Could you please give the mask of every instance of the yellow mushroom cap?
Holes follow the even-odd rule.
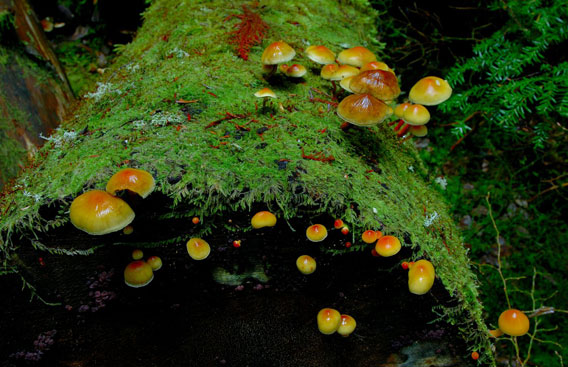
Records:
[[[427,126],[423,125],[419,125],[421,126],[410,126],[410,128],[409,130],[411,134],[417,137],[423,137],[427,135],[428,131],[428,130]]]
[[[324,66],[323,66],[321,70],[320,75],[323,79],[330,80],[331,80],[331,78],[335,72],[339,67],[339,65],[335,64],[328,64]]]
[[[356,327],[356,322],[354,318],[349,315],[343,314],[342,313],[340,324],[336,332],[344,337],[345,337],[349,336],[354,330]]]
[[[128,204],[120,198],[115,197],[104,191],[98,190],[92,190],[82,194],[74,199],[70,207],[70,219],[72,224],[79,229],[92,235],[101,235],[121,230],[133,221],[135,214]]]
[[[516,309],[509,309],[501,313],[498,320],[498,324],[499,328],[502,332],[511,336],[521,336],[527,333],[529,329],[530,325],[529,319],[523,312]]]
[[[323,334],[328,335],[332,334],[336,332],[340,325],[341,321],[341,317],[340,313],[336,310],[331,308],[324,308],[319,311],[317,315],[317,322],[319,331]]]
[[[403,116],[404,121],[410,125],[417,126],[421,125],[425,125],[430,119],[430,114],[426,107],[422,105],[418,104],[414,104],[405,109]]]
[[[272,65],[281,63],[289,61],[296,55],[294,49],[285,42],[280,40],[269,45],[264,51],[261,57],[262,64],[267,65]]]
[[[408,283],[410,292],[417,295],[422,295],[426,293],[430,290],[433,285],[435,278],[435,271],[433,265],[427,260],[422,259],[414,263],[410,268],[408,275]]]
[[[148,258],[146,262],[150,265],[154,272],[155,271],[160,270],[163,264],[161,258],[157,256],[152,256]]]
[[[306,231],[306,235],[309,240],[313,242],[320,242],[324,240],[327,236],[327,231],[326,227],[321,224],[315,224],[313,225],[308,227]]]
[[[136,193],[145,199],[155,188],[155,181],[151,174],[144,170],[132,168],[126,168],[119,171],[112,176],[107,183],[106,190],[109,194],[114,195],[119,191],[128,190]]]
[[[210,253],[210,247],[208,243],[202,239],[198,238],[191,238],[186,245],[187,251],[190,257],[195,260],[202,260],[208,257]]]
[[[435,76],[429,76],[419,80],[411,89],[409,93],[409,98],[411,102],[428,106],[431,106],[439,104],[450,98],[452,93],[452,89],[447,81]]]
[[[371,126],[382,122],[392,114],[392,108],[387,105],[382,101],[369,94],[353,94],[343,99],[339,104],[337,108],[337,113],[340,118],[352,124],[360,126]]]
[[[386,63],[378,61],[372,61],[367,63],[360,68],[360,72],[366,71],[369,70],[377,70],[377,69],[381,70],[388,71],[394,74],[394,72]]]
[[[287,68],[285,72],[287,76],[299,78],[304,76],[306,74],[307,70],[303,65],[299,64],[293,64]]]
[[[399,252],[401,248],[401,244],[398,238],[393,236],[388,235],[380,238],[377,242],[375,246],[375,251],[380,255],[384,257],[388,257],[393,256]]]
[[[341,80],[344,78],[352,76],[359,74],[359,69],[355,67],[348,65],[340,65],[333,73],[329,79],[332,80]]]
[[[255,93],[254,96],[259,98],[263,98],[268,97],[274,98],[278,97],[276,95],[271,89],[267,88],[263,88]]]
[[[305,51],[307,57],[311,60],[319,64],[330,64],[334,63],[335,59],[335,54],[329,49],[326,46],[320,45],[317,46],[313,45],[308,47]]]
[[[368,230],[362,233],[362,239],[364,242],[369,244],[374,242],[377,240],[378,236],[377,237],[377,232],[372,230]]]
[[[392,73],[384,70],[375,69],[364,71],[353,77],[349,86],[354,93],[365,93],[373,95],[375,97],[384,101],[390,101],[396,99],[401,93],[396,76]]]
[[[127,265],[124,271],[124,279],[126,284],[131,287],[137,288],[142,287],[148,284],[152,281],[154,277],[152,267],[144,261],[140,260],[136,260]]]
[[[260,211],[253,216],[251,220],[251,224],[253,228],[257,229],[265,227],[271,227],[275,226],[277,219],[275,215],[270,212],[266,211]]]
[[[413,104],[406,102],[404,103],[398,104],[394,110],[394,112],[395,116],[402,119],[405,111]]]
[[[136,250],[133,250],[131,255],[132,255],[133,260],[139,260],[143,258],[143,251],[139,249],[134,249]]]
[[[366,48],[361,46],[357,46],[349,49],[344,50],[340,52],[337,59],[340,64],[345,64],[354,66],[361,67],[371,61],[376,61],[376,57],[371,51]]]
[[[353,76],[348,76],[340,80],[340,86],[345,90],[351,93],[353,93],[353,92],[349,87],[349,86],[351,79],[356,75],[351,75]]]
[[[299,271],[303,274],[308,275],[313,273],[316,269],[316,262],[311,256],[307,255],[302,255],[297,258],[296,264]]]

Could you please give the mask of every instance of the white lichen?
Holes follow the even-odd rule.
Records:
[[[186,52],[176,47],[170,53],[178,58],[180,58],[189,57],[189,53]]]
[[[123,93],[118,89],[115,89],[115,88],[112,83],[107,83],[97,82],[97,87],[96,91],[91,93],[88,93],[83,97],[89,99],[93,99],[97,102],[103,97],[106,95],[111,94],[119,94]]]
[[[168,112],[163,112],[161,113],[157,113],[152,116],[149,124],[153,126],[160,127],[165,126],[169,124],[180,124],[184,122],[183,118],[184,118],[181,114],[177,114]]]
[[[436,211],[435,212],[429,215],[427,215],[424,221],[424,227],[430,227],[437,218],[438,220],[439,215]]]
[[[24,196],[28,197],[32,197],[35,201],[35,202],[39,202],[42,198],[42,195],[40,194],[35,194],[31,193],[26,190],[24,190],[23,193]]]
[[[437,176],[439,177],[436,177],[435,182],[444,190],[446,190],[447,184],[448,184],[446,178],[441,176]]]
[[[68,143],[73,141],[78,137],[78,133],[74,131],[66,131],[61,128],[57,128],[56,133],[52,135],[47,137],[40,133],[39,136],[40,138],[53,143],[55,147],[61,147],[64,143]]]

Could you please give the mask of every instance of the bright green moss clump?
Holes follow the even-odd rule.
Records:
[[[122,162],[152,172],[156,179],[157,189],[172,199],[174,215],[203,216],[248,209],[255,203],[266,203],[282,218],[290,218],[303,214],[327,214],[344,220],[358,239],[363,230],[373,227],[406,240],[405,244],[414,246],[416,257],[430,257],[442,282],[460,304],[453,312],[467,338],[482,348],[488,348],[474,277],[470,271],[465,250],[445,206],[428,182],[426,172],[411,143],[402,144],[386,124],[373,128],[342,131],[333,107],[311,98],[329,99],[330,85],[318,76],[319,71],[300,51],[311,44],[324,44],[337,52],[346,47],[361,45],[372,48],[374,12],[364,4],[353,6],[322,0],[301,3],[274,1],[264,2],[261,8],[252,8],[271,26],[262,47],[281,38],[299,52],[294,61],[314,68],[299,82],[276,75],[266,81],[261,71],[260,56],[264,48],[253,46],[249,61],[240,60],[226,38],[236,19],[224,22],[225,16],[242,12],[241,5],[222,1],[183,2],[164,0],[155,2],[145,14],[145,22],[134,42],[126,46],[105,81],[89,94],[73,119],[67,122],[48,145],[49,155],[40,161],[38,169],[21,177],[20,190],[5,199],[4,203],[15,202],[7,211],[0,228],[6,251],[11,246],[14,232],[33,230],[43,231],[67,221],[64,213],[49,222],[41,218],[37,209],[46,204],[61,199],[63,208],[77,195],[87,188],[101,188]],[[253,93],[264,87],[270,87],[279,97],[264,109]],[[355,241],[349,252],[362,249]],[[316,157],[335,158],[328,161],[312,160]],[[175,215],[176,205],[185,209]]]

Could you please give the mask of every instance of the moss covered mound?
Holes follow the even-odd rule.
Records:
[[[324,44],[337,52],[346,47],[362,45],[381,53],[373,44],[375,13],[362,1],[350,4],[323,0],[304,2],[263,1],[262,6],[249,5],[269,26],[264,43],[252,47],[248,60],[243,60],[228,40],[228,34],[240,19],[230,14],[243,14],[241,4],[222,1],[186,1],[162,0],[155,2],[145,14],[145,22],[134,42],[126,46],[104,83],[86,97],[74,116],[55,133],[34,163],[35,168],[24,173],[3,201],[0,233],[7,269],[16,269],[15,248],[31,247],[63,255],[89,255],[105,240],[74,242],[55,239],[50,233],[78,237],[66,214],[72,199],[85,190],[104,188],[108,178],[122,167],[135,167],[150,171],[156,179],[158,195],[164,195],[162,219],[203,218],[199,230],[187,229],[193,235],[206,236],[212,233],[217,221],[208,219],[236,213],[253,216],[253,209],[270,209],[282,222],[302,218],[307,227],[317,217],[341,218],[350,227],[352,247],[326,249],[334,254],[371,249],[359,239],[362,232],[370,228],[401,238],[404,247],[413,249],[412,258],[431,259],[440,280],[459,306],[441,310],[453,323],[457,323],[473,348],[486,351],[485,358],[492,358],[474,278],[458,231],[411,143],[401,143],[386,123],[372,128],[358,128],[342,131],[329,95],[332,89],[329,83],[319,77],[319,68],[300,52],[311,44]],[[310,71],[299,82],[277,74],[268,77],[262,73],[260,59],[263,47],[282,38],[298,51],[295,61],[306,65]],[[265,104],[253,96],[262,87],[270,87],[279,97]],[[181,237],[140,242],[146,248],[179,242]],[[60,225],[65,230],[51,231]]]

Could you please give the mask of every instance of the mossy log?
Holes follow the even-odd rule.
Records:
[[[243,11],[242,2],[155,0],[144,16],[144,23],[133,43],[123,47],[119,58],[95,91],[87,95],[75,112],[50,139],[31,166],[2,197],[0,230],[4,272],[19,274],[45,301],[58,296],[62,304],[77,305],[84,279],[101,263],[125,266],[131,249],[142,248],[149,254],[156,251],[169,261],[169,273],[185,280],[188,272],[208,269],[219,283],[232,284],[234,272],[263,266],[264,272],[290,274],[280,260],[306,252],[318,252],[322,274],[330,274],[329,283],[335,279],[332,267],[344,258],[357,260],[361,267],[370,266],[382,283],[391,274],[398,288],[406,290],[405,275],[400,269],[401,261],[428,258],[436,268],[435,296],[406,294],[407,299],[389,300],[390,308],[406,303],[434,310],[461,332],[470,349],[480,351],[486,363],[494,363],[474,276],[461,238],[447,208],[411,142],[402,142],[387,124],[344,131],[335,111],[331,85],[319,77],[319,68],[301,53],[309,45],[325,44],[336,52],[346,47],[364,45],[382,56],[382,46],[374,41],[377,15],[365,1],[338,2],[327,0],[303,2],[266,1],[247,4],[269,27],[263,43],[252,47],[247,61],[240,57],[229,37]],[[93,237],[72,227],[67,214],[72,200],[86,190],[103,189],[112,174],[125,167],[143,168],[154,175],[158,189],[146,199],[130,199],[136,213],[133,235],[118,233]],[[299,80],[289,79],[278,73],[268,76],[262,72],[260,57],[265,45],[283,39],[298,51],[294,61],[308,66],[308,74]],[[399,237],[404,244],[401,254],[369,264],[371,246],[360,241],[363,230],[374,229]],[[189,237],[203,237],[211,244],[214,267],[190,261],[184,246]],[[250,219],[257,210],[269,210],[278,216],[277,227],[259,232],[250,228]],[[331,232],[329,238],[317,244],[307,242],[304,235],[306,227],[315,223],[325,224]],[[256,100],[255,91],[269,86],[279,97],[265,104]],[[332,230],[334,218],[341,218],[351,230],[348,237]],[[230,243],[242,238],[242,246],[237,254]],[[352,267],[352,272],[368,275],[370,270]],[[193,216],[201,219],[199,224],[192,223]],[[333,294],[326,297],[333,304]]]

